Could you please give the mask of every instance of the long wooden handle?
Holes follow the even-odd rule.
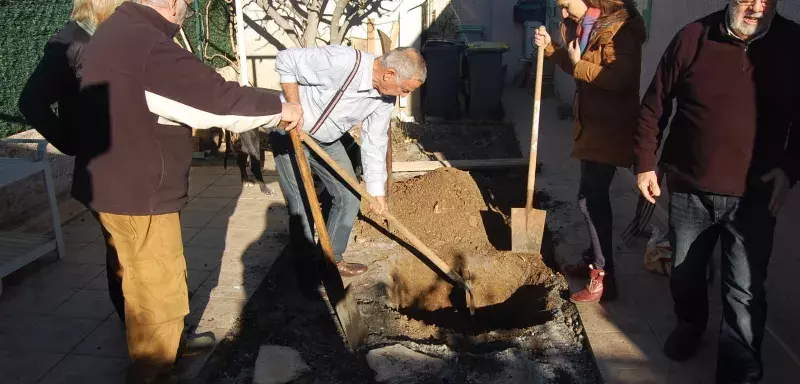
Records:
[[[294,129],[289,132],[293,146],[305,193],[312,213],[314,225],[318,234],[320,244],[324,255],[331,263],[336,264],[335,257],[331,242],[314,186],[313,178],[311,172],[300,137],[298,133],[298,129]]]
[[[445,274],[459,283],[465,284],[462,278],[453,272],[451,268],[417,237],[411,232],[397,219],[386,209],[381,215],[395,228],[418,250],[441,270]],[[356,191],[371,204],[377,204],[377,200],[367,192],[365,188],[350,175],[344,171],[338,163],[334,160],[311,138],[304,132],[300,132],[303,142],[319,157],[352,188]]]
[[[538,149],[538,142],[540,119],[541,100],[544,53],[544,47],[539,47],[537,54],[537,63],[535,87],[532,123],[531,143],[530,147],[529,164],[527,188],[526,205],[526,212],[530,212],[533,207],[533,201],[535,186],[536,169]]]

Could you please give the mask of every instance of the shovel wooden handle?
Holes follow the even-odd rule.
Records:
[[[329,235],[314,186],[313,178],[298,131],[300,129],[294,129],[289,132],[294,150],[305,193],[309,203],[313,218],[314,225],[318,234],[320,244],[324,255],[331,263],[336,264],[334,253]],[[339,281],[344,285],[340,278]]]
[[[457,274],[453,272],[451,268],[417,237],[411,232],[396,218],[386,209],[382,214],[392,227],[396,229],[410,242],[412,246],[418,250],[439,269],[457,283],[466,286],[464,280]],[[376,199],[368,193],[364,187],[351,176],[343,170],[339,164],[334,160],[311,138],[304,132],[300,132],[303,142],[352,188],[357,192],[371,204],[378,204]]]
[[[542,85],[544,53],[544,47],[539,47],[537,54],[537,63],[535,85],[532,125],[531,141],[529,159],[529,165],[527,186],[526,207],[526,212],[530,212],[533,207],[533,201],[535,186],[536,169],[538,149],[538,142],[540,119]]]

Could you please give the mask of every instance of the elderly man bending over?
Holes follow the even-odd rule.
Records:
[[[359,122],[363,122],[361,150],[366,188],[381,204],[370,208],[379,213],[385,210],[386,158],[390,117],[397,96],[404,97],[416,89],[425,81],[427,73],[424,60],[414,48],[399,48],[378,57],[343,46],[327,46],[319,48],[293,49],[284,50],[277,55],[276,70],[280,76],[285,101],[302,104],[304,118],[297,124],[319,143],[324,150],[351,175],[355,175],[353,166],[340,139],[348,131]],[[342,257],[360,207],[359,197],[325,167],[323,161],[312,155],[308,157],[312,171],[333,200],[326,217],[327,229],[331,237],[338,269],[342,276],[349,277],[364,273],[367,268],[363,265],[345,262]],[[284,131],[273,132],[270,139],[280,179],[280,184],[290,212],[293,257],[312,255],[315,243],[310,223],[306,213],[292,158],[291,141]],[[344,91],[338,103],[332,102],[340,88]]]

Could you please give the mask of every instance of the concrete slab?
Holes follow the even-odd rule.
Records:
[[[22,384],[32,384],[36,383],[64,358],[64,354],[15,351],[0,350],[0,377],[10,382]]]
[[[73,384],[96,383],[112,383],[120,379],[129,363],[127,359],[74,355],[70,355],[66,357],[45,376],[40,382],[40,384]]]
[[[102,357],[128,358],[127,343],[123,324],[116,314],[112,314],[104,321],[75,348],[74,354]]]

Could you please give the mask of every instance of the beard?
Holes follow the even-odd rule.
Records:
[[[748,38],[752,37],[766,30],[769,25],[764,12],[755,13],[749,10],[737,14],[736,8],[730,5],[728,13],[729,22],[731,30],[741,37]],[[758,21],[754,24],[750,24],[745,21],[746,18],[751,20],[756,19]]]

